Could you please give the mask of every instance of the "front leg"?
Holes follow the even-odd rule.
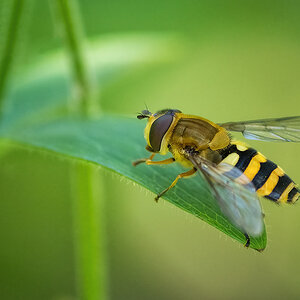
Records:
[[[148,165],[156,165],[169,164],[175,162],[175,158],[173,157],[160,161],[152,161],[156,153],[154,153],[148,158],[140,159],[134,162],[133,161],[133,166],[137,166],[138,164],[145,163]],[[194,168],[186,172],[179,174],[169,187],[164,190],[155,197],[155,198],[156,203],[161,196],[162,196],[169,190],[176,185],[177,181],[181,178],[188,177],[194,174],[197,170],[198,169]]]
[[[152,165],[169,164],[175,162],[175,159],[173,157],[160,161],[152,161],[156,153],[153,153],[149,158],[145,158],[141,159],[138,160],[133,162],[133,166],[137,166],[138,164],[145,163],[148,165]]]

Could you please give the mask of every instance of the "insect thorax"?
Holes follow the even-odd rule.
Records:
[[[178,122],[174,128],[171,136],[169,142],[169,149],[172,154],[177,161],[186,166],[191,166],[190,162],[185,156],[186,151],[185,151],[187,147],[192,149],[197,152],[197,154],[217,164],[222,160],[222,156],[220,155],[219,150],[227,147],[230,143],[230,139],[226,131],[214,124],[209,123],[204,120],[200,119],[192,118],[181,118]]]

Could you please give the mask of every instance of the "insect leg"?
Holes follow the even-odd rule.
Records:
[[[148,165],[152,165],[169,164],[175,162],[175,160],[172,156],[172,158],[170,158],[160,161],[152,161],[153,158],[155,154],[154,152],[149,158],[140,159],[134,162],[133,161],[133,166],[135,166],[141,163],[146,163]]]
[[[249,248],[250,244],[250,238],[248,234],[246,233],[244,233],[245,239],[246,237],[246,242],[244,246],[247,248]]]
[[[165,164],[169,164],[175,162],[175,159],[173,157],[160,161],[146,161],[145,163],[148,165],[156,165]]]
[[[137,165],[142,163],[146,163],[146,161],[152,161],[152,160],[155,155],[155,153],[152,153],[150,157],[148,158],[139,159],[135,161],[131,164],[133,164],[133,166],[137,166]]]
[[[164,190],[158,194],[155,198],[156,203],[160,197],[164,195],[167,191],[174,187],[179,179],[181,178],[188,177],[194,174],[197,170],[198,169],[194,168],[186,172],[179,174],[169,187]]]

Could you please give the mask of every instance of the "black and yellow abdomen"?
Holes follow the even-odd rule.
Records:
[[[224,162],[234,166],[244,173],[252,182],[256,190],[259,195],[276,202],[281,203],[285,202],[289,203],[293,203],[297,201],[300,195],[300,191],[296,186],[292,179],[275,163],[267,159],[253,148],[249,148],[242,143],[238,142],[232,142],[226,149],[220,150],[220,153]]]

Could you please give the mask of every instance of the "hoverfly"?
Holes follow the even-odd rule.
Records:
[[[203,175],[208,184],[213,195],[216,199],[224,215],[244,233],[246,240],[245,246],[250,247],[250,236],[260,236],[264,230],[263,215],[259,199],[259,195],[278,203],[295,203],[300,195],[300,191],[292,180],[285,173],[281,168],[260,153],[241,142],[232,140],[228,131],[241,132],[246,138],[267,141],[300,142],[300,116],[275,119],[269,119],[241,122],[232,122],[220,124],[216,124],[199,116],[187,115],[176,109],[165,109],[152,114],[149,110],[143,110],[136,118],[141,119],[149,119],[144,132],[147,143],[146,149],[152,153],[149,158],[140,159],[134,162],[134,166],[143,163],[150,165],[168,164],[177,162],[190,169],[186,172],[179,174],[168,188],[162,191],[155,197],[156,201],[175,185],[179,179],[193,175],[197,172]],[[154,156],[158,153],[164,155],[171,151],[173,157],[160,161],[153,161]]]

